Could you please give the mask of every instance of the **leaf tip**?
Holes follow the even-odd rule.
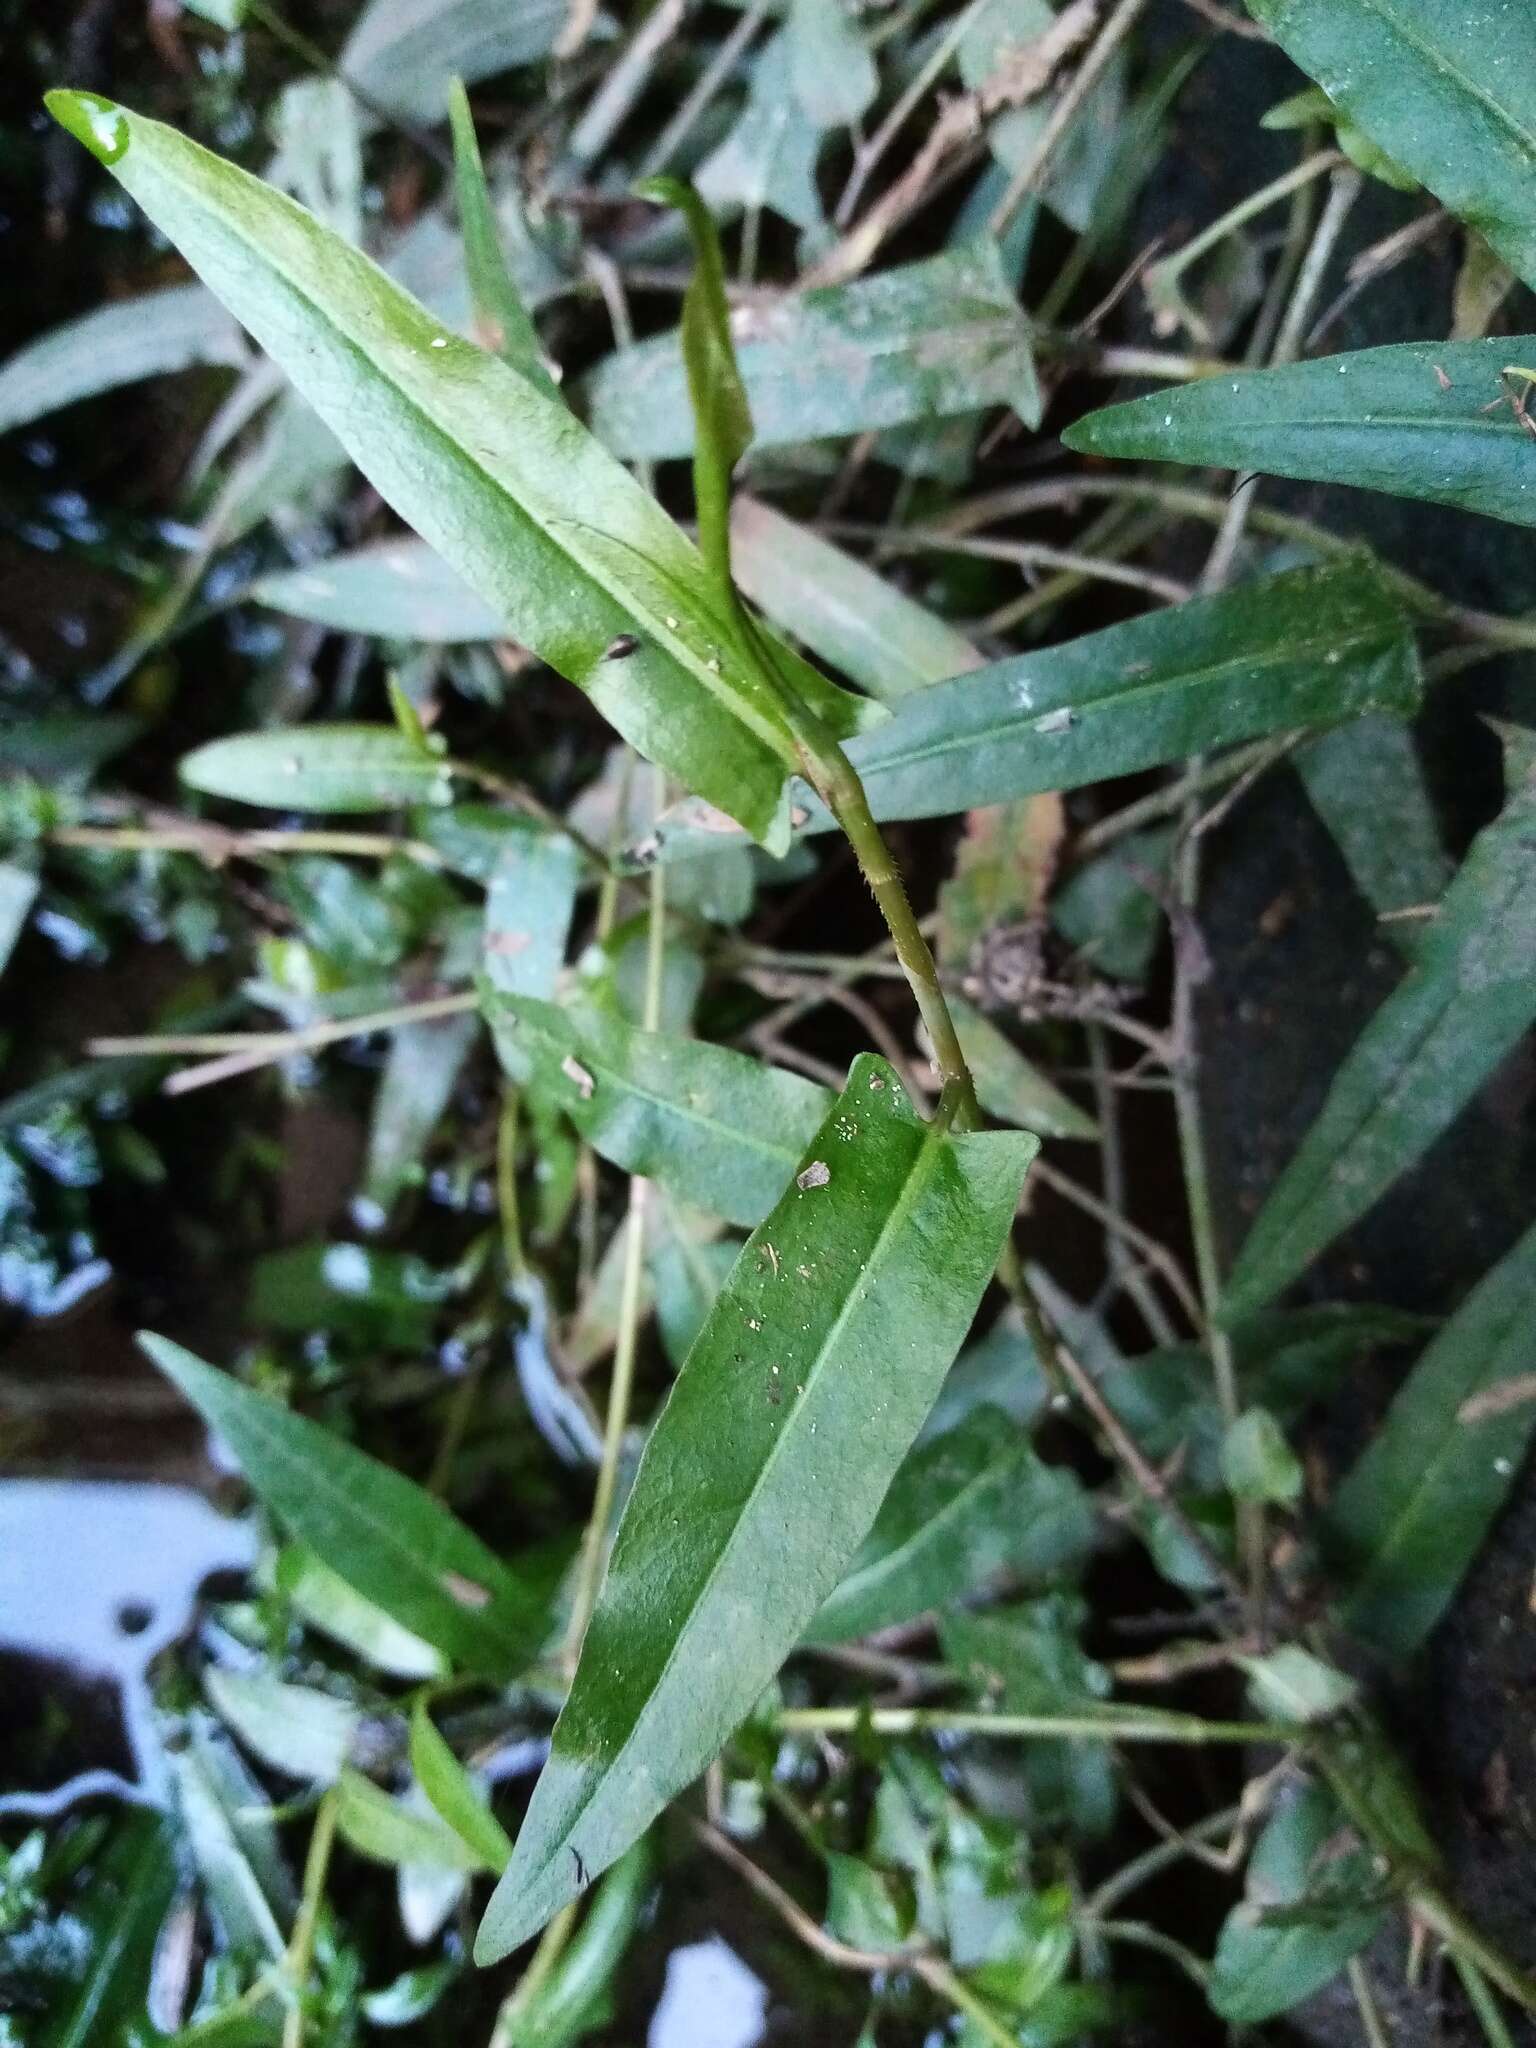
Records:
[[[127,117],[117,104],[101,95],[81,89],[54,89],[45,94],[45,106],[54,119],[86,147],[105,165],[112,166],[126,153],[130,140]]]

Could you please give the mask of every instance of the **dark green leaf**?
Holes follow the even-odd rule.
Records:
[[[251,599],[274,610],[342,631],[381,638],[449,644],[493,640],[507,631],[500,611],[482,601],[434,551],[413,536],[381,542],[259,579],[251,588]]]
[[[1210,1978],[1209,1997],[1216,2014],[1234,2025],[1257,2025],[1291,2009],[1329,1983],[1375,1935],[1384,1917],[1368,1858],[1359,1848],[1338,1856],[1333,1849],[1342,1819],[1332,1799],[1321,1787],[1311,1786],[1294,1795],[1268,1823],[1250,1859],[1245,1902],[1234,1909],[1223,1926]]]
[[[787,34],[792,90],[808,119],[818,128],[846,127],[855,124],[879,95],[879,75],[864,38],[843,0],[790,0]]]
[[[811,1623],[803,1640],[812,1643],[838,1643],[904,1622],[980,1586],[1006,1565],[1040,1576],[1079,1560],[1093,1543],[1093,1511],[1072,1473],[1042,1464],[1022,1430],[999,1409],[983,1406],[945,1435],[928,1439],[909,1455],[897,1473],[869,1535],[842,1581]]]
[[[1062,437],[1078,453],[1223,467],[1360,487],[1452,505],[1524,525],[1536,525],[1536,444],[1514,413],[1500,375],[1507,365],[1536,365],[1536,337],[1520,336],[1472,342],[1394,345],[1198,383],[1110,407],[1079,422]]]
[[[432,1136],[447,1109],[462,1069],[479,1032],[476,1018],[468,1015],[415,1023],[395,1028],[375,1099],[360,1204],[353,1212],[361,1224],[380,1228],[405,1187],[420,1176],[421,1163]]]
[[[860,1857],[838,1852],[827,1853],[828,1890],[825,1925],[832,1937],[868,1953],[883,1954],[900,1950],[913,1935],[915,1911],[912,1883],[902,1874],[878,1869]]]
[[[127,2037],[131,2029],[148,2030],[147,2004],[156,1944],[178,1884],[176,1856],[164,1822],[159,1815],[135,1813],[125,1816],[92,1874],[83,1914],[86,1947],[77,1983],[62,1995],[59,2006],[42,2021],[35,2037],[39,2048],[97,2048],[114,2037]]]
[[[1374,141],[1454,212],[1474,226],[1527,282],[1536,288],[1536,223],[1526,199],[1536,182],[1536,15],[1519,3],[1469,9],[1434,0],[1250,0],[1251,10],[1289,54]]]
[[[203,793],[276,809],[325,813],[363,813],[419,803],[444,804],[451,798],[451,773],[438,757],[414,744],[397,726],[311,725],[252,733],[210,742],[182,759],[179,773],[185,785]]]
[[[410,1732],[410,1761],[418,1784],[437,1814],[471,1851],[481,1867],[499,1875],[509,1863],[513,1847],[478,1786],[431,1721],[424,1700],[418,1699],[412,1714]]]
[[[979,1104],[993,1117],[1047,1138],[1090,1140],[1098,1137],[1098,1125],[1039,1071],[995,1025],[962,998],[951,996],[950,1007],[961,1049],[972,1072]]]
[[[756,499],[738,495],[732,510],[733,565],[738,585],[774,624],[808,648],[815,656],[887,704],[929,684],[981,667],[984,658],[962,634],[875,572],[816,533]]]
[[[1303,1470],[1275,1417],[1265,1408],[1255,1407],[1245,1410],[1228,1428],[1221,1451],[1223,1477],[1231,1493],[1243,1500],[1294,1505],[1302,1493],[1304,1482]]]
[[[1414,1164],[1471,1098],[1536,1017],[1536,799],[1535,779],[1511,797],[1500,817],[1478,836],[1419,946],[1414,966],[1364,1030],[1334,1081],[1323,1108],[1251,1229],[1226,1290],[1226,1315],[1239,1316],[1271,1299]]]
[[[553,995],[570,931],[581,868],[576,844],[563,834],[527,835],[510,839],[497,858],[487,888],[484,953],[486,978],[498,994],[546,998]]]
[[[546,365],[536,330],[508,266],[486,180],[468,99],[462,81],[455,77],[449,89],[449,110],[454,149],[456,194],[474,315],[475,340],[554,399],[560,395]]]
[[[1136,772],[1226,744],[1296,727],[1333,724],[1376,709],[1411,713],[1422,682],[1410,627],[1400,605],[1367,561],[1353,558],[1324,568],[1299,570],[1145,616],[1063,645],[1013,658],[920,691],[902,702],[888,724],[849,745],[877,819],[940,815]],[[720,825],[694,805],[680,804],[664,819],[658,841],[670,858],[699,853]],[[819,801],[797,786],[796,822],[811,832],[829,829],[832,821]]]
[[[1078,868],[1055,894],[1050,905],[1051,922],[1073,944],[1091,973],[1142,983],[1150,970],[1164,924],[1162,890],[1177,835],[1171,826],[1134,834]]]
[[[612,1987],[652,1888],[655,1858],[648,1836],[635,1844],[598,1886],[580,1927],[550,1972],[525,2003],[515,2006],[509,2017],[507,2048],[567,2048],[612,2018]]]
[[[1035,1144],[1020,1133],[950,1136],[914,1116],[889,1066],[862,1056],[783,1198],[747,1244],[654,1428],[621,1525],[572,1689],[513,1859],[481,1930],[476,1953],[489,1962],[515,1947],[579,1891],[581,1869],[595,1873],[613,1861],[712,1758],[745,1716],[851,1561],[931,1404],[992,1270]]]
[[[734,316],[730,329],[756,428],[754,447],[774,447],[825,436],[844,436],[998,404],[1011,405],[1030,426],[1039,424],[1040,404],[1028,324],[1003,273],[995,243],[981,242],[852,284],[830,287]],[[622,350],[600,365],[589,382],[593,429],[620,456],[655,460],[688,455],[695,443],[681,338],[674,333]]]
[[[228,1444],[261,1501],[365,1598],[468,1669],[499,1678],[513,1674],[539,1652],[549,1625],[549,1588],[521,1583],[447,1509],[407,1478],[161,1337],[144,1335],[143,1349]]]
[[[1329,1510],[1325,1528],[1339,1586],[1338,1619],[1350,1632],[1392,1658],[1404,1659],[1420,1647],[1447,1607],[1517,1477],[1536,1422],[1536,1400],[1532,1400],[1530,1318],[1536,1276],[1536,1234],[1533,1229],[1483,1278],[1425,1351],[1395,1397],[1384,1425],[1345,1479]]]
[[[356,251],[278,193],[170,130],[90,94],[54,93],[53,113],[103,160],[309,400],[378,490],[507,622],[515,637],[581,686],[635,747],[735,817],[755,836],[782,849],[786,836],[785,769],[797,760],[779,692],[735,619],[719,612],[697,552],[644,489],[563,407],[498,360],[443,330],[438,320]],[[869,708],[797,663],[794,679],[832,728],[846,737]]]
[[[487,992],[484,1003],[504,1066],[521,1085],[531,1083],[561,1107],[600,1154],[627,1171],[657,1180],[683,1199],[742,1226],[757,1224],[779,1198],[831,1100],[826,1090],[807,1080],[721,1046],[637,1030],[610,1013],[590,1006],[575,1009]]]
[[[365,1346],[408,1353],[426,1349],[443,1306],[454,1293],[454,1278],[411,1254],[349,1242],[299,1244],[264,1256],[255,1264],[247,1304],[247,1316],[255,1326],[303,1336],[319,1328]]]
[[[1328,828],[1363,895],[1384,919],[1383,933],[1413,956],[1427,928],[1426,920],[1399,914],[1436,906],[1452,875],[1410,729],[1399,721],[1373,715],[1312,740],[1294,759],[1311,803]]]

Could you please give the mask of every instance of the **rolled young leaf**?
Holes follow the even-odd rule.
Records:
[[[807,1150],[789,1190],[745,1246],[654,1428],[631,1493],[575,1679],[513,1858],[479,1931],[477,1959],[493,1962],[531,1935],[637,1838],[662,1807],[707,1765],[753,1705],[851,1560],[934,1399],[991,1273],[1037,1142],[1020,1133],[953,1135],[916,1117],[886,1063],[865,1055]]]
[[[467,1669],[498,1680],[514,1674],[539,1654],[550,1626],[552,1586],[523,1584],[442,1504],[396,1471],[164,1338],[144,1333],[138,1341],[155,1366],[171,1380],[233,1451],[250,1486],[270,1511],[353,1587],[407,1629]]]
[[[1367,135],[1456,214],[1476,228],[1526,283],[1536,288],[1536,213],[1529,200],[1536,183],[1536,11],[1518,2],[1495,9],[1458,6],[1445,0],[1249,0],[1250,10],[1294,60]]]
[[[1337,1236],[1370,1208],[1440,1135],[1536,1019],[1536,774],[1511,797],[1501,815],[1479,835],[1419,943],[1412,969],[1367,1025],[1332,1084],[1322,1110],[1252,1226],[1225,1291],[1223,1320],[1232,1320],[1262,1306],[1285,1287]]]
[[[1398,344],[1192,384],[1106,408],[1073,425],[1062,437],[1069,448],[1091,455],[1222,467],[1363,488],[1442,503],[1525,526],[1536,525],[1536,442],[1516,415],[1501,373],[1510,366],[1536,367],[1536,336],[1516,336],[1475,342]]]
[[[87,93],[51,93],[53,114],[101,158],[307,398],[378,490],[506,621],[517,638],[581,687],[637,750],[719,805],[767,845],[786,844],[785,771],[798,760],[777,690],[733,618],[721,612],[698,553],[651,497],[558,402],[481,349],[454,336],[378,268],[292,201],[165,127]],[[799,662],[794,682],[842,737],[863,723],[868,708]]]

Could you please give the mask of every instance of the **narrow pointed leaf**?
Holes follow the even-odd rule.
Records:
[[[139,1811],[126,1814],[92,1869],[89,1887],[81,1896],[74,1923],[85,1950],[75,1982],[63,1986],[45,2014],[37,2016],[35,2039],[42,2048],[88,2048],[112,2037],[127,2038],[151,2025],[148,2009],[156,1948],[178,1884],[176,1851],[166,1819],[158,1813]]]
[[[485,1005],[503,1064],[520,1084],[534,1083],[547,1100],[556,1101],[599,1154],[631,1173],[655,1179],[681,1198],[743,1227],[757,1224],[779,1198],[833,1098],[816,1084],[727,1048],[666,1034],[644,1032],[597,1008],[566,1009],[535,999],[487,994]]]
[[[1434,809],[1409,727],[1387,717],[1367,717],[1318,737],[1294,758],[1310,801],[1326,825],[1363,895],[1383,919],[1382,932],[1405,952],[1414,955],[1429,925],[1426,919],[1401,913],[1434,909],[1454,872],[1442,845]]]
[[[499,1875],[510,1859],[513,1845],[487,1804],[484,1794],[433,1723],[420,1698],[412,1712],[410,1731],[410,1760],[416,1780],[440,1819],[465,1843],[483,1867]]]
[[[257,580],[249,594],[255,602],[287,615],[307,619],[338,631],[395,639],[447,644],[493,640],[508,630],[500,612],[477,596],[443,559],[413,535],[375,544]]]
[[[51,111],[98,155],[285,372],[379,491],[506,621],[514,636],[585,690],[635,748],[727,811],[764,843],[783,846],[785,769],[796,757],[777,691],[734,619],[719,612],[698,553],[654,500],[560,404],[481,349],[459,339],[374,265],[284,196],[167,128],[89,94],[53,93]],[[818,713],[845,737],[865,721],[865,705],[806,670]]]
[[[361,1708],[315,1688],[283,1682],[265,1668],[247,1672],[211,1666],[204,1674],[204,1687],[212,1706],[229,1729],[262,1764],[289,1777],[305,1778],[322,1785],[333,1783],[347,1761],[363,1720]]]
[[[1475,227],[1526,282],[1536,288],[1536,220],[1528,199],[1536,183],[1536,14],[1518,0],[1495,7],[1462,7],[1439,0],[1250,0],[1250,11],[1360,129],[1452,211]]]
[[[484,950],[486,979],[498,993],[543,998],[552,996],[564,957],[574,911],[581,868],[577,845],[562,833],[523,834],[509,839],[492,870],[487,889]]]
[[[982,667],[984,658],[964,635],[860,561],[760,500],[738,495],[732,510],[733,569],[741,590],[775,625],[802,643],[812,654],[884,702],[892,703],[916,689]]]
[[[694,427],[694,480],[696,513],[702,553],[727,602],[732,602],[730,486],[734,468],[753,440],[753,420],[732,341],[719,234],[713,218],[696,192],[680,180],[659,176],[640,186],[642,195],[683,212],[693,247],[695,266],[684,297],[679,338]]]
[[[1145,616],[1063,645],[1013,658],[920,691],[903,701],[886,725],[849,745],[877,819],[942,815],[1140,771],[1217,747],[1299,727],[1329,725],[1372,711],[1413,712],[1423,684],[1409,619],[1368,560],[1351,558],[1326,567],[1302,569]],[[727,823],[690,802],[665,814],[655,845],[669,859],[699,854]],[[809,833],[829,829],[832,821],[820,801],[796,784],[794,822]]]
[[[1324,1532],[1339,1588],[1336,1619],[1353,1635],[1394,1659],[1406,1658],[1419,1649],[1447,1608],[1501,1506],[1518,1480],[1536,1421],[1536,1400],[1531,1400],[1531,1305],[1536,1296],[1536,1234],[1533,1228],[1479,1284],[1435,1337],[1394,1398],[1383,1427],[1345,1479],[1329,1510]]]
[[[1036,1145],[1020,1133],[950,1136],[916,1118],[886,1063],[866,1055],[804,1155],[787,1193],[747,1244],[656,1424],[633,1488],[574,1683],[513,1858],[478,1937],[478,1957],[490,1962],[525,1940],[636,1840],[660,1809],[705,1767],[746,1714],[847,1567],[936,1395],[992,1269]]]
[[[0,433],[9,432],[76,402],[142,379],[205,364],[242,368],[251,357],[237,322],[202,285],[190,284],[171,287],[107,305],[44,334],[0,364]]]
[[[446,1111],[467,1058],[479,1034],[478,1020],[471,1014],[398,1026],[391,1034],[389,1053],[374,1101],[360,1207],[353,1212],[368,1226],[381,1225],[406,1185],[422,1178],[421,1163],[436,1129]]]
[[[359,1592],[397,1622],[471,1671],[503,1679],[537,1655],[550,1623],[549,1586],[522,1584],[446,1507],[402,1475],[167,1340],[147,1333],[140,1339],[144,1351],[232,1449],[252,1489],[287,1528]]]
[[[730,331],[761,449],[827,436],[844,436],[967,412],[995,404],[1011,405],[1030,426],[1039,424],[1040,402],[1028,323],[1004,274],[995,243],[982,241],[849,285],[833,286],[733,315]],[[621,350],[598,367],[588,384],[593,429],[619,455],[657,460],[688,455],[695,442],[681,334],[673,333]]]
[[[1518,336],[1473,342],[1398,344],[1230,377],[1215,378],[1107,408],[1075,424],[1062,438],[1080,454],[1206,465],[1364,488],[1456,506],[1524,526],[1536,525],[1536,445],[1509,405],[1500,374],[1507,365],[1536,366],[1536,336]]]
[[[1536,1019],[1536,779],[1512,796],[1501,815],[1479,835],[1423,937],[1408,976],[1371,1020],[1338,1073],[1321,1112],[1248,1234],[1224,1297],[1227,1319],[1249,1313],[1276,1295],[1422,1156]]]
[[[949,998],[957,1036],[975,1082],[978,1102],[993,1117],[1046,1138],[1093,1140],[1099,1135],[1097,1122],[1046,1078],[984,1014],[960,997]]]
[[[315,725],[251,733],[209,743],[181,760],[179,774],[186,786],[207,794],[277,809],[337,814],[373,812],[402,805],[447,803],[451,795],[450,772],[436,755],[413,743],[397,726]]]
[[[537,331],[519,293],[503,251],[466,92],[461,79],[454,78],[448,97],[454,152],[456,194],[474,317],[475,339],[552,398],[558,399],[558,390],[545,363]]]
[[[845,1577],[812,1621],[803,1640],[833,1644],[897,1625],[982,1586],[990,1575],[1009,1565],[1034,1575],[1058,1569],[1085,1556],[1093,1541],[1093,1511],[1074,1474],[1042,1464],[1022,1429],[998,1408],[984,1405],[952,1430],[914,1449],[898,1472],[870,1533]]]
[[[486,1867],[479,1853],[428,1805],[418,1808],[392,1797],[354,1769],[343,1770],[338,1785],[337,1824],[340,1834],[360,1855],[396,1868],[417,1866],[470,1871]]]

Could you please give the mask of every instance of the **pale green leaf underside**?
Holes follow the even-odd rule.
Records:
[[[443,762],[394,726],[338,725],[305,726],[247,734],[210,742],[182,759],[178,769],[182,782],[201,793],[277,809],[329,813],[368,813],[399,806],[446,803],[451,795],[450,773]]]
[[[509,1870],[492,1902],[476,1948],[481,1961],[493,1961],[527,1938],[617,1857],[710,1760],[748,1712],[852,1558],[936,1394],[992,1268],[1036,1144],[1021,1134],[942,1136],[913,1115],[889,1066],[866,1055],[804,1155],[795,1181],[743,1250],[653,1430],[619,1533],[574,1684]]]

